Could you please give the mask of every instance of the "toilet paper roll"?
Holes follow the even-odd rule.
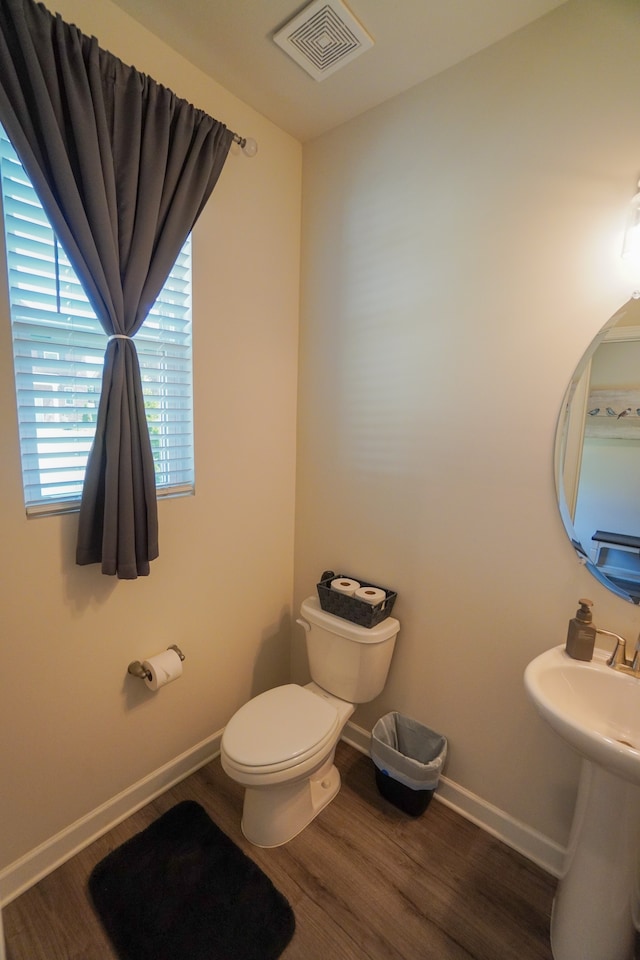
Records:
[[[169,649],[143,662],[143,668],[151,674],[151,678],[145,678],[145,683],[150,690],[156,691],[161,687],[179,678],[182,674],[182,662],[178,654],[173,649]]]
[[[386,599],[386,592],[382,589],[368,586],[366,587],[361,587],[355,591],[355,597],[368,603],[375,605]]]
[[[348,596],[354,596],[355,592],[361,587],[359,582],[349,578],[337,578],[331,581],[331,589]]]

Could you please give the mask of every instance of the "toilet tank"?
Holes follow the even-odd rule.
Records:
[[[321,688],[343,700],[353,703],[364,703],[373,699],[384,689],[400,623],[390,616],[372,628],[363,627],[323,610],[317,597],[309,597],[301,604],[301,623],[305,630],[307,648],[311,677]]]

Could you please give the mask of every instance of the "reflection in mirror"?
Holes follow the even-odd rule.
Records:
[[[631,299],[611,319],[590,345],[573,375],[563,402],[556,438],[556,482],[560,509],[565,527],[579,557],[596,577],[618,595],[640,605],[640,299]]]

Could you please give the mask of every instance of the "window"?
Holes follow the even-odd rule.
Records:
[[[0,126],[0,166],[23,481],[27,513],[53,513],[77,508],[97,417],[103,361],[107,338],[8,138]],[[157,495],[192,492],[194,483],[191,334],[191,242],[188,238],[156,302],[135,339],[141,370],[142,384],[156,472]]]

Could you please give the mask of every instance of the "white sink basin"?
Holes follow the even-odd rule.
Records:
[[[640,680],[606,666],[607,652],[596,649],[592,662],[573,661],[561,646],[550,649],[533,660],[524,671],[525,686],[539,713],[564,740],[582,755],[582,769],[571,834],[553,906],[551,925],[551,943],[554,960],[633,960],[636,933],[634,919],[637,913],[638,865],[640,858]]]
[[[569,657],[561,645],[547,651],[532,661],[525,670],[525,686],[539,712],[563,739],[588,759],[632,783],[640,785],[640,679],[615,671],[606,665],[607,653],[596,648],[592,662],[577,661]]]

